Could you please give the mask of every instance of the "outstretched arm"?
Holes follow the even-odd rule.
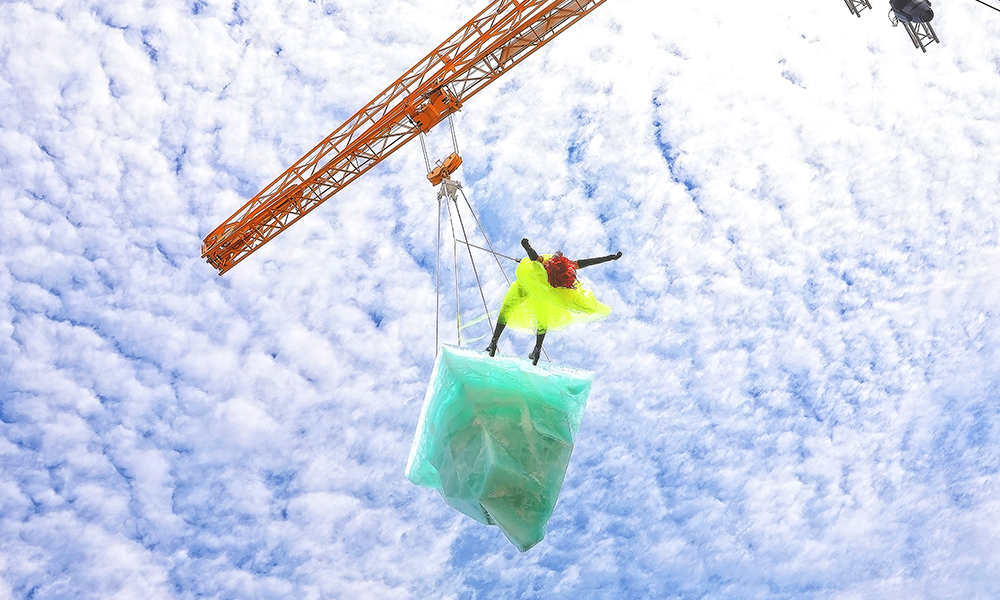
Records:
[[[531,247],[527,238],[522,238],[521,243],[527,253],[530,260],[535,261],[539,259],[539,256],[535,250]]]
[[[581,268],[613,260],[618,260],[623,255],[620,251],[615,254],[593,258],[581,259],[577,261],[577,268]]]

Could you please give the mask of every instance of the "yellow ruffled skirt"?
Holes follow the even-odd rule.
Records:
[[[549,284],[546,270],[541,262],[523,258],[516,270],[516,279],[506,293],[500,311],[499,320],[512,328],[529,333],[544,333],[552,329],[562,329],[571,324],[594,321],[606,318],[611,312],[610,307],[598,301],[592,292],[584,288],[578,279],[573,288],[555,288]]]

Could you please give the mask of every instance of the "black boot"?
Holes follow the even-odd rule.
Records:
[[[505,323],[498,321],[494,330],[491,342],[485,350],[489,353],[490,357],[494,357],[497,350],[497,344],[500,336],[505,327]]]
[[[536,366],[538,362],[541,354],[542,344],[546,333],[536,334],[536,343],[532,351],[529,355],[528,358],[532,360],[532,364]]]

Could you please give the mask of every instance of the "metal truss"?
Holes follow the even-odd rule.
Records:
[[[221,275],[422,132],[427,132],[442,120],[462,107],[463,103],[500,76],[589,13],[606,0],[493,0],[488,6],[310,151],[204,238],[201,254]]]
[[[849,9],[851,13],[860,18],[862,10],[869,9],[873,9],[869,1],[870,0],[844,0]]]
[[[898,14],[894,9],[890,9],[889,16],[890,21],[893,27],[902,24],[915,47],[925,52],[928,44],[933,43],[939,43],[939,38],[929,22],[921,23],[915,23],[910,21],[903,15]]]

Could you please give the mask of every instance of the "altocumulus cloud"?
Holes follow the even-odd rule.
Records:
[[[199,257],[201,237],[484,5],[479,1],[80,3],[36,0],[0,6],[0,598],[331,598],[987,597],[998,574],[998,313],[998,205],[1000,20],[973,2],[936,2],[941,43],[922,55],[875,10],[855,20],[838,1],[756,7],[733,1],[688,6],[612,0],[464,106],[457,122],[465,164],[459,175],[499,250],[516,254],[520,237],[579,257],[622,249],[625,259],[583,273],[614,311],[611,320],[546,340],[553,360],[596,370],[596,384],[547,540],[520,555],[500,535],[451,511],[431,492],[408,485],[402,473],[434,353],[435,201],[417,148],[402,150],[221,279]],[[500,351],[525,354],[531,342],[512,334]],[[489,301],[500,302],[502,278],[488,275]],[[435,153],[450,144],[440,133],[429,140]]]

